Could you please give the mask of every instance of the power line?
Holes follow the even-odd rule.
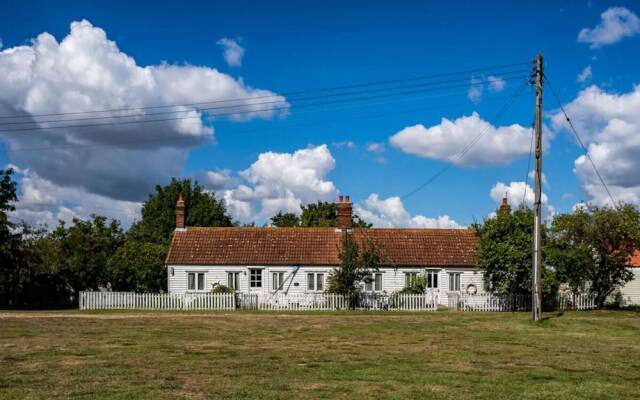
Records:
[[[558,96],[550,82],[546,74],[543,77],[547,83],[551,91],[553,96],[558,104],[571,130],[576,138],[579,145],[583,151],[586,157],[591,164],[593,169],[605,190],[609,197],[612,203],[613,207],[617,208],[618,203],[615,200],[607,185],[595,164],[592,158],[568,115],[561,102]]]
[[[455,162],[461,160],[484,135],[490,128],[489,126],[474,137],[474,139],[465,146],[461,151],[454,155],[452,160],[448,161],[446,165],[434,174],[428,179],[416,188],[401,197],[402,200],[405,200],[423,189],[437,179],[453,166]],[[493,116],[492,120],[494,125],[497,125],[501,119],[506,113],[507,111],[527,86],[528,82],[524,82],[519,88],[509,99],[497,113]]]
[[[386,80],[370,82],[316,89],[287,92],[280,94],[275,94],[259,96],[248,96],[236,98],[177,104],[119,108],[56,113],[36,114],[32,114],[20,116],[12,115],[2,115],[0,118],[27,118],[51,116],[78,115],[85,114],[111,112],[130,111],[138,111],[152,109],[183,107],[190,107],[208,104],[216,104],[235,101],[255,100],[256,99],[290,96],[302,94],[317,93],[371,86],[397,83],[464,74],[492,71],[524,65],[528,65],[532,62],[528,61],[527,62],[513,63],[487,67],[469,69],[454,72],[434,74],[390,80]]]
[[[144,117],[156,115],[169,115],[189,113],[196,111],[208,111],[249,107],[273,104],[278,105],[282,104],[285,100],[281,99],[267,102],[249,103],[243,103],[239,104],[222,106],[180,110],[155,112],[141,114],[119,115],[49,120],[0,122],[0,126],[34,124],[53,123],[83,121],[94,120],[104,120],[124,118],[131,118]],[[379,92],[407,89],[449,83],[464,81],[469,81],[468,77],[463,78],[441,81],[428,82],[419,84],[382,88],[371,89],[352,92],[348,92],[324,95],[319,95],[295,99],[287,99],[287,102],[294,101],[303,101],[336,97],[340,97]],[[525,70],[519,70],[501,74],[502,81],[521,79]],[[471,87],[477,86],[492,82],[488,79],[482,80],[479,79],[468,84]],[[243,111],[239,110],[230,112],[231,115],[242,113],[251,113],[257,111],[251,110]],[[217,116],[217,115],[207,112],[210,116]],[[434,88],[435,91],[441,88]],[[514,74],[520,75],[513,77]]]
[[[315,126],[355,120],[368,119],[375,119],[426,111],[434,109],[443,109],[455,107],[459,107],[461,103],[449,104],[427,107],[423,107],[406,110],[387,113],[379,113],[372,115],[368,115],[332,120],[323,120],[319,122],[310,123],[290,124],[281,126],[253,129],[236,130],[225,133],[232,134],[241,134],[294,128]],[[186,136],[178,137],[157,137],[145,139],[85,144],[71,144],[51,147],[49,146],[25,148],[5,149],[9,153],[28,152],[83,148],[91,148],[135,144],[162,142],[171,142],[192,141],[202,144],[207,142],[201,143],[202,137]],[[500,96],[496,97],[483,99],[483,102],[490,102],[510,98],[510,96]]]
[[[34,131],[43,131],[55,129],[65,129],[86,128],[104,126],[138,124],[145,123],[164,122],[180,120],[199,119],[204,117],[200,115],[189,115],[191,116],[150,119],[127,121],[121,121],[87,124],[58,125],[54,126],[40,126],[21,128],[1,129],[3,133]],[[434,88],[392,93],[387,93],[370,96],[362,96],[353,98],[325,101],[299,105],[297,108],[304,108],[361,101],[375,99],[401,96],[438,91],[463,87],[470,87],[470,84],[460,84]],[[288,106],[271,107],[254,110],[242,110],[224,113],[215,114],[207,113],[206,117],[210,118],[215,117],[233,116],[237,115],[273,111],[281,111],[290,108]],[[504,81],[517,80],[521,79],[524,77],[517,77],[513,78],[505,78]],[[71,120],[57,121],[58,122],[74,122]],[[28,122],[35,124],[36,122]],[[487,82],[481,82],[480,84]]]

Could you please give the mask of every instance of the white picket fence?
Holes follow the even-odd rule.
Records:
[[[448,309],[454,311],[468,311],[491,312],[516,311],[526,311],[531,310],[531,296],[522,294],[510,295],[500,295],[488,293],[479,293],[473,294],[453,292],[448,292]]]
[[[80,292],[79,301],[79,308],[82,310],[105,310],[109,309],[114,310],[236,310],[236,299],[234,294],[193,293],[179,294],[164,294],[121,292]]]
[[[577,310],[579,311],[595,309],[597,308],[596,298],[595,295],[587,294],[564,294],[562,295],[558,295],[557,308],[560,310]]]
[[[420,294],[409,294],[395,293],[390,295],[375,293],[361,293],[351,299],[347,296],[327,293],[271,294],[224,294],[216,293],[152,294],[125,292],[80,292],[79,305],[80,310],[217,310],[230,311],[238,309],[255,310],[300,311],[306,310],[319,311],[343,310],[351,308],[364,311],[437,311],[439,294],[435,292]],[[489,293],[470,294],[457,292],[446,292],[449,311],[478,311],[482,312],[525,311],[531,310],[531,295],[497,295]],[[586,294],[559,295],[556,306],[557,310],[588,310],[597,308],[595,296]]]
[[[342,295],[327,293],[300,293],[292,294],[276,293],[274,294],[238,294],[237,298],[239,304],[239,308],[250,310],[282,310],[297,311],[301,310],[322,311],[341,310],[349,308],[348,298]]]
[[[351,299],[347,296],[329,293],[267,294],[246,294],[242,293],[230,294],[196,293],[174,294],[150,294],[126,292],[81,292],[79,298],[79,306],[81,310],[224,310],[229,311],[238,309],[256,310],[299,311],[305,310],[321,311],[345,310],[353,307],[357,310],[370,311],[437,311],[437,294],[432,293],[418,294],[393,294],[361,293]]]
[[[417,294],[394,293],[390,295],[373,293],[362,293],[358,295],[355,305],[356,310],[375,311],[436,311],[438,304],[438,295],[434,292],[427,292],[429,293]]]

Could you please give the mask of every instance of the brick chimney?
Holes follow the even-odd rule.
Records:
[[[176,229],[185,229],[186,225],[185,224],[185,203],[183,199],[181,192],[177,201],[175,210],[176,220]]]
[[[501,207],[500,205],[499,211],[500,213],[505,214],[510,214],[511,212],[511,207],[509,204],[507,195],[505,195],[502,200]]]
[[[352,227],[352,206],[349,196],[344,197],[339,195],[338,202],[336,205],[337,211],[337,216],[336,220],[338,228],[343,229],[348,229]]]

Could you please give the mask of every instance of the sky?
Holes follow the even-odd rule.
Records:
[[[611,198],[640,205],[640,112],[640,78],[637,65],[640,60],[640,7],[634,2],[438,2],[248,2],[63,2],[52,7],[46,2],[7,1],[2,5],[0,31],[0,168],[14,168],[20,199],[11,218],[50,228],[63,221],[99,214],[119,219],[126,228],[139,217],[140,206],[158,184],[166,184],[173,177],[195,179],[223,201],[236,222],[264,224],[278,211],[300,212],[300,205],[317,201],[335,201],[338,195],[350,195],[358,215],[377,226],[459,228],[488,217],[506,194],[513,205],[533,203],[530,149],[535,94],[526,79],[536,54],[543,53],[545,74],[588,150],[588,158],[569,129],[547,82],[543,90],[543,199],[545,216],[570,211],[579,204],[611,205]],[[608,195],[592,167],[591,158],[613,196]],[[468,152],[460,152],[481,135]]]

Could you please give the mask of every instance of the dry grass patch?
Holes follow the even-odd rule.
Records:
[[[607,399],[634,398],[640,383],[640,314],[629,312],[596,312],[555,315],[539,324],[530,323],[528,314],[461,314],[449,313],[397,314],[331,313],[326,314],[202,313],[90,313],[73,311],[45,313],[0,313],[0,399],[78,398],[147,399],[191,398],[196,399],[304,399],[337,398],[408,399],[412,398],[531,399],[550,398],[577,399],[590,398]]]

